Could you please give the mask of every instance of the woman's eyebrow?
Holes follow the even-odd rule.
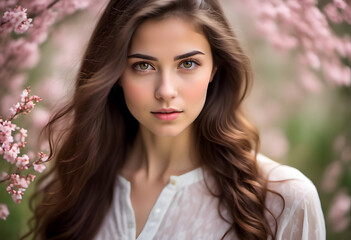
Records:
[[[192,51],[187,53],[174,57],[174,60],[178,60],[190,57],[198,54],[205,55],[203,52],[199,51]]]
[[[198,54],[205,55],[203,52],[199,51],[193,51],[174,57],[174,60],[178,60],[190,57]],[[154,57],[148,55],[142,54],[137,54],[133,54],[126,57],[129,58],[139,58],[149,60],[158,61],[158,59]]]
[[[139,58],[149,60],[157,61],[158,59],[154,57],[148,55],[142,54],[133,54],[126,57],[129,58]]]

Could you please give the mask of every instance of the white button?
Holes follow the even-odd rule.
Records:
[[[128,228],[133,228],[134,226],[133,222],[128,222]]]
[[[155,214],[157,215],[162,211],[160,210],[162,209],[158,208],[156,209],[155,210]]]
[[[172,179],[170,183],[172,184],[170,185],[176,186],[177,184],[177,180],[176,179]]]

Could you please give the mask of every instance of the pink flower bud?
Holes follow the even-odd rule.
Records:
[[[21,102],[25,102],[26,97],[27,98],[29,94],[27,89],[23,90],[23,91],[21,95]]]
[[[7,216],[9,215],[9,211],[6,205],[4,204],[0,204],[0,218],[4,220],[6,220]]]
[[[42,152],[39,153],[40,160],[39,161],[43,162],[47,161],[48,157],[47,154],[45,154]]]
[[[23,193],[21,192],[17,192],[13,194],[12,193],[12,198],[15,203],[18,204],[21,202]]]
[[[37,164],[33,163],[34,170],[37,172],[42,173],[46,168],[47,167],[43,164]]]
[[[333,4],[338,8],[341,9],[345,9],[347,7],[347,3],[343,0],[333,0]]]
[[[8,176],[9,176],[7,172],[1,172],[0,177],[0,181],[2,181],[8,178]]]

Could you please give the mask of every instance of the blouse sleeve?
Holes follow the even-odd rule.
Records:
[[[295,168],[279,164],[262,155],[259,155],[258,161],[264,173],[266,173],[268,178],[268,189],[276,193],[267,192],[266,205],[270,213],[266,215],[271,225],[272,229],[276,229],[276,240],[326,240],[326,234],[324,217],[320,201],[317,190],[313,183],[303,174]],[[275,225],[274,217],[277,221],[277,225]]]
[[[311,240],[322,240],[326,239],[325,225],[323,213],[321,207],[321,205],[316,188],[312,183],[305,182],[301,193],[302,195],[301,199],[296,199],[291,206],[287,206],[287,213],[285,219],[281,222],[280,227],[279,235],[278,239]]]

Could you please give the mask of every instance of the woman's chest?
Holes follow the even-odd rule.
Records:
[[[144,227],[153,208],[156,202],[159,197],[164,186],[161,186],[157,184],[149,184],[135,183],[131,183],[130,199],[134,214],[135,218],[136,232],[136,236],[138,236]]]

